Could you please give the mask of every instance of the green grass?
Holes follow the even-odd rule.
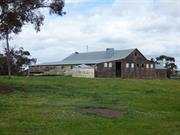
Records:
[[[0,135],[180,135],[180,81],[170,80],[149,80],[121,79],[89,79],[65,77],[14,77],[10,80],[4,77],[0,77],[0,87],[4,86],[19,87],[25,88],[28,92],[17,92],[5,94],[0,93]],[[81,113],[81,108],[105,108],[125,111],[126,113],[121,118],[113,118],[101,116],[93,114],[87,114]]]

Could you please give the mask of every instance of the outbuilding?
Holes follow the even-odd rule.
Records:
[[[117,78],[115,77],[122,78],[145,78],[154,79],[158,78],[163,79],[161,78],[166,78],[167,74],[165,69],[156,69],[156,65],[154,61],[149,60],[137,49],[118,50],[114,50],[114,48],[107,48],[106,51],[89,52],[83,53],[76,52],[67,57],[63,60],[58,62],[48,63],[37,65],[30,66],[30,70],[29,71],[30,75],[73,75],[74,71],[79,71],[79,74],[82,74],[79,76],[87,76],[87,73],[86,75],[82,75],[83,72],[80,72],[80,70],[84,70],[83,69],[80,65],[84,65],[90,68],[94,70],[94,72],[92,72],[94,77],[112,77]]]

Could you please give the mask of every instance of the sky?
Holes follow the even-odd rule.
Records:
[[[45,20],[40,32],[36,33],[32,25],[28,25],[24,26],[23,31],[18,35],[13,35],[13,40],[9,41],[11,45],[17,48],[22,46],[26,50],[30,51],[32,57],[37,58],[37,63],[59,61],[71,54],[75,52],[86,52],[88,47],[88,51],[103,51],[107,48],[114,48],[117,50],[133,48],[137,48],[148,58],[155,58],[162,54],[175,57],[177,65],[180,67],[180,0],[66,0],[64,11],[68,13],[62,17],[55,15],[49,15],[47,10],[42,10],[42,12],[45,16]]]

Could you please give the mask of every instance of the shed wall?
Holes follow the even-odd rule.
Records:
[[[104,63],[101,63],[96,65],[95,76],[98,77],[116,77],[116,74],[115,69],[116,71],[115,66],[115,61],[111,61],[113,62],[104,62],[107,63],[107,67],[104,67]],[[112,67],[109,67],[109,63],[112,63]]]
[[[116,63],[119,62],[121,62],[121,77],[124,78],[146,78],[155,79],[157,77],[156,74],[155,63],[148,60],[137,50],[134,50],[127,58],[120,60],[113,61],[107,62],[105,63],[109,64],[107,63],[112,63],[112,67],[104,67],[104,63],[98,64],[97,65],[96,73],[96,77],[117,77]],[[129,64],[129,68],[126,67],[127,62]],[[146,68],[146,64],[149,64],[149,68]],[[131,64],[134,64],[134,66],[132,69]],[[151,64],[153,64],[153,68],[150,67]]]
[[[122,61],[122,77],[125,78],[144,78],[155,79],[156,77],[155,63],[148,60],[136,49],[136,50],[131,53],[127,58]],[[126,63],[129,63],[129,68],[126,67]],[[134,67],[131,66],[131,64],[134,64]],[[149,68],[146,67],[146,65],[149,65]],[[152,63],[153,67],[152,69],[151,65]]]
[[[158,79],[167,79],[167,69],[156,69],[156,75]]]

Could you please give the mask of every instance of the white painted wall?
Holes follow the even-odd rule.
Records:
[[[95,76],[95,71],[93,67],[86,68],[76,67],[72,70],[72,77],[79,77],[90,78],[94,78]]]

